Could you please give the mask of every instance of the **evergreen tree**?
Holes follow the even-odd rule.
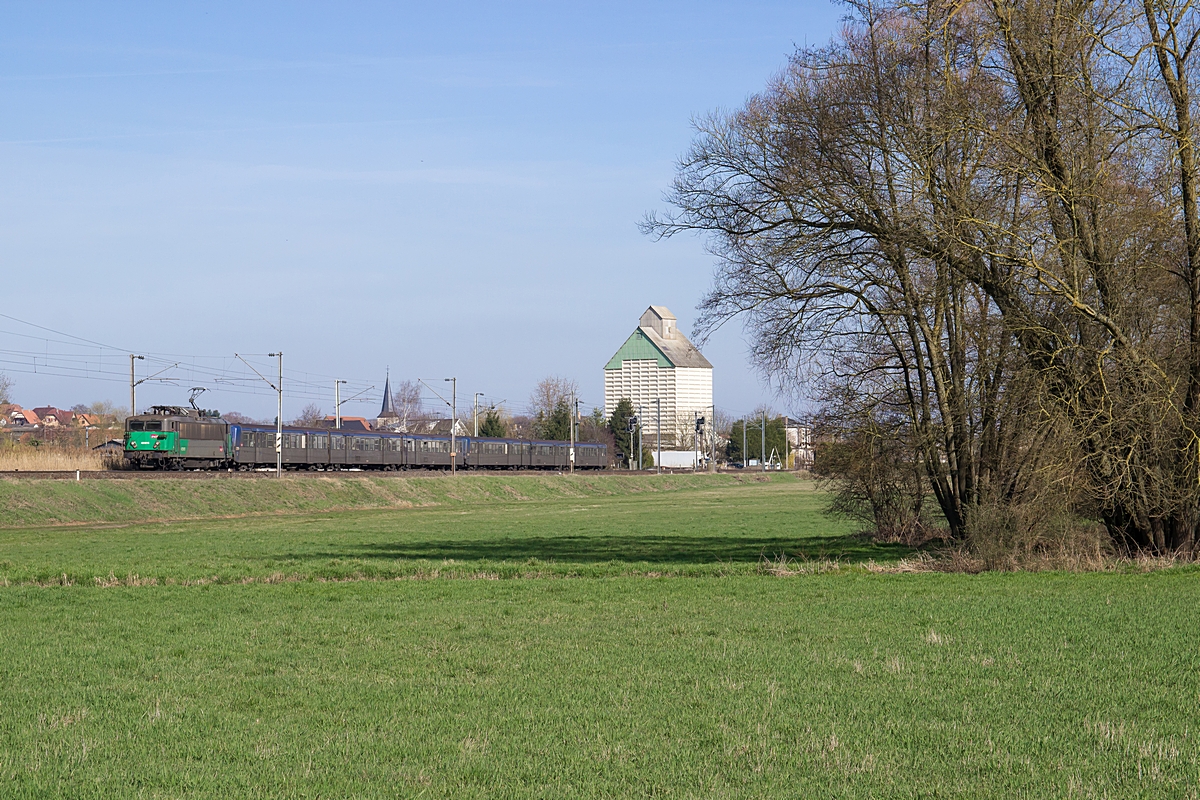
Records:
[[[539,413],[535,421],[535,431],[538,438],[550,440],[565,441],[570,439],[571,410],[568,402],[564,399],[559,399],[549,414]]]
[[[632,403],[629,398],[621,398],[608,421],[608,428],[614,439],[614,444],[616,452],[621,454],[621,458],[628,460],[634,455],[631,441],[632,435],[628,429],[628,418],[634,415]]]
[[[501,438],[506,436],[506,427],[502,418],[496,409],[489,409],[480,425],[479,434],[483,437]]]

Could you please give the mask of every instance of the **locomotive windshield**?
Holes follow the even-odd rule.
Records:
[[[130,421],[129,426],[129,431],[139,431],[144,430],[144,422],[140,421]]]
[[[145,424],[144,430],[151,431],[162,431],[162,421],[146,421]]]

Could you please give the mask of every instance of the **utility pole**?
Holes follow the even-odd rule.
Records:
[[[478,399],[485,393],[477,392],[474,395],[474,436],[479,437],[479,429],[478,412],[479,408]]]
[[[715,449],[717,433],[717,426],[715,408],[715,403],[712,407],[712,424],[709,435],[710,439],[711,453],[709,471],[714,473],[716,470]]]
[[[278,360],[278,378],[277,391],[278,395],[277,418],[276,450],[277,458],[277,478],[281,478],[282,472],[282,401],[283,397],[282,386],[282,351],[274,353],[270,353],[268,357],[276,357]]]
[[[626,417],[627,431],[629,435],[628,453],[626,453],[630,470],[633,471],[635,467],[633,451],[634,445],[634,434],[636,427],[636,416]]]
[[[661,455],[662,451],[661,444],[661,402],[659,398],[656,398],[656,441],[657,445],[656,468],[656,474],[661,474]]]
[[[277,462],[277,478],[281,478],[282,473],[282,358],[282,351],[274,353],[269,353],[268,357],[278,357],[278,382],[273,384],[254,367],[236,352],[235,357],[242,361],[246,365],[267,384],[277,391],[278,395],[276,444]]]
[[[789,416],[785,416],[785,423],[784,427],[785,439],[784,470],[790,470],[790,432],[789,424],[791,421]]]
[[[456,474],[456,462],[457,456],[455,427],[456,429],[456,377],[444,378],[444,382],[452,382],[452,398],[449,402],[431,386],[422,379],[418,378],[418,382],[427,388],[452,409],[451,432],[451,472],[452,476]]]
[[[743,446],[741,456],[742,454],[742,468],[748,468],[748,460],[746,448],[747,446],[747,419],[743,417]]]
[[[340,408],[341,404],[340,395],[340,385],[347,383],[347,380],[335,379],[335,430],[341,430],[341,417]]]
[[[765,472],[767,468],[766,465],[765,440],[765,431],[767,419],[765,408],[762,415],[762,420],[760,430],[761,436],[760,459],[761,471]]]
[[[451,437],[451,473],[453,477],[456,473],[457,450],[456,448],[456,435],[455,431],[456,425],[456,377],[443,379],[452,383],[452,400],[451,404],[452,412]]]
[[[177,366],[178,362],[172,364],[145,378],[139,380],[135,380],[135,371],[134,366],[135,360],[144,360],[145,357],[141,355],[130,354],[130,384],[131,416],[136,415],[136,386],[144,382],[154,380],[165,381],[172,380],[169,378],[157,378],[157,376]]]
[[[341,430],[341,421],[340,406],[346,403],[354,400],[375,388],[373,385],[351,396],[344,400],[340,400],[340,384],[347,384],[346,380],[335,380],[335,429]]]
[[[578,414],[578,399],[573,397],[572,410],[572,415],[570,423],[569,471],[573,474],[575,467],[575,444],[576,434],[575,429],[576,417]]]
[[[137,383],[135,380],[135,359],[140,360],[144,360],[144,356],[140,355],[130,354],[130,416],[136,415],[136,387]]]
[[[639,403],[638,410],[637,435],[638,442],[637,453],[637,467],[640,472],[642,468],[642,457],[643,439],[642,435],[643,425],[643,410]]]

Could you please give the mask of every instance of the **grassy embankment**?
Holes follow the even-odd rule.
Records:
[[[153,475],[146,479],[28,481],[12,476],[0,480],[0,528],[70,524],[158,521],[375,509],[397,509],[427,506],[493,505],[513,501],[551,501],[683,491],[702,491],[725,487],[781,481],[812,490],[812,484],[786,475],[694,475],[548,474],[543,476],[466,473],[453,480],[442,474],[385,475],[368,473],[286,474],[281,481],[268,473],[250,477],[217,474],[199,479]]]
[[[909,551],[855,539],[845,524],[827,520],[818,513],[824,500],[809,483],[786,476],[587,476],[472,476],[455,479],[341,477],[286,480],[176,480],[0,483],[1,525],[0,532],[0,583],[121,583],[368,578],[416,576],[606,576],[632,574],[689,575],[754,574],[765,559],[895,560]],[[234,511],[249,516],[226,520]]]
[[[897,557],[900,551],[854,551],[863,545],[817,513],[823,499],[797,481],[688,483],[652,493],[653,477],[591,491],[552,477],[470,487],[470,479],[419,484],[413,490],[452,493],[423,506],[179,522],[11,528],[0,533],[0,560],[11,585],[0,587],[0,796],[556,797],[710,796],[849,797],[1196,797],[1200,783],[1200,572],[1191,567],[1146,574],[877,575],[859,570],[784,578],[755,573],[764,551],[844,553],[844,560]],[[568,579],[370,581],[180,585],[191,576],[354,575],[501,575],[596,576]],[[22,580],[60,570],[78,578],[72,586],[19,585]],[[114,585],[108,574],[155,576],[155,585]],[[505,484],[537,499],[499,498]],[[658,572],[699,577],[647,578]]]

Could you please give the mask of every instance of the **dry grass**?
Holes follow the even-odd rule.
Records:
[[[59,471],[82,470],[101,470],[110,469],[109,460],[103,455],[89,450],[56,448],[19,446],[0,448],[0,471]]]
[[[758,574],[785,577],[800,575],[812,575],[843,571],[846,567],[837,559],[811,559],[803,557],[789,557],[783,553],[772,558],[765,555],[761,556],[757,570]]]
[[[1029,572],[1057,571],[1064,572],[1151,572],[1197,562],[1196,554],[1183,552],[1163,556],[1141,555],[1129,556],[1112,554],[1099,549],[1084,551],[1063,550],[1058,552],[1014,553],[1003,559],[992,557],[985,559],[978,556],[963,546],[931,552],[923,552],[914,557],[902,559],[894,563],[870,562],[864,566],[868,571],[885,574],[908,573],[959,573],[976,574],[993,571],[1010,572],[1020,571]]]

